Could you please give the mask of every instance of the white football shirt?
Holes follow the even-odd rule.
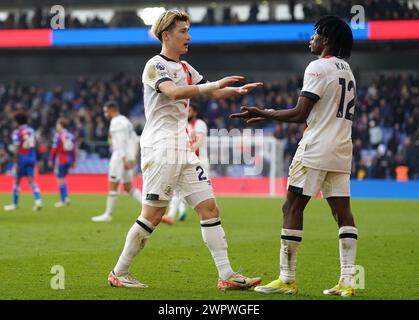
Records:
[[[203,163],[207,163],[208,161],[207,150],[207,139],[208,131],[206,123],[202,120],[200,119],[196,119],[196,120],[189,123],[188,124],[188,133],[189,139],[191,143],[195,143],[197,139],[197,134],[201,134],[203,135],[201,147],[196,150],[196,154]]]
[[[188,137],[186,132],[187,124],[187,108],[189,103],[188,99],[171,100],[171,99],[159,91],[159,85],[165,81],[172,81],[179,86],[184,86],[188,85],[188,76],[191,80],[191,84],[196,84],[205,83],[202,76],[189,64],[185,61],[182,61],[188,69],[188,74],[184,69],[181,63],[175,61],[162,55],[156,55],[146,63],[142,76],[142,80],[144,87],[144,105],[146,122],[141,137],[141,143],[142,147],[172,147],[175,149],[185,150],[189,149],[188,142]]]
[[[356,83],[349,64],[345,61],[336,57],[328,56],[311,62],[305,70],[303,87],[300,95],[305,96],[317,101],[310,113],[306,121],[307,127],[299,144],[304,150],[302,161],[304,166],[325,171],[351,173],[352,147],[351,131],[352,125],[352,120],[355,106],[354,104],[356,93]]]
[[[139,147],[139,140],[131,122],[123,115],[119,115],[111,119],[109,131],[111,136],[113,156],[120,157],[125,157],[129,160],[135,160]]]

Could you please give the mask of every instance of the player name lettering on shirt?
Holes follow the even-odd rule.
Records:
[[[335,63],[336,66],[338,70],[343,70],[350,71],[350,70],[349,66],[342,63]]]

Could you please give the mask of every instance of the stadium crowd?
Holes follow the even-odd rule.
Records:
[[[102,157],[109,157],[109,149],[106,145],[108,125],[102,114],[102,105],[108,100],[116,100],[120,105],[122,114],[129,115],[139,135],[145,122],[142,97],[141,84],[138,79],[119,74],[106,81],[81,78],[77,79],[72,88],[57,87],[51,91],[21,84],[17,82],[0,83],[0,111],[2,115],[0,119],[0,172],[4,173],[11,169],[11,133],[14,127],[13,112],[20,109],[27,110],[31,118],[31,125],[36,129],[38,158],[40,162],[40,172],[48,172],[47,160],[56,119],[61,116],[72,120],[71,130],[75,132],[78,142],[78,148],[87,152],[95,151]],[[353,123],[354,158],[352,172],[352,176],[358,179],[371,178],[404,180],[409,179],[419,179],[419,75],[406,75],[378,76],[366,86],[358,86],[355,116]],[[269,81],[249,95],[227,100],[213,100],[202,97],[193,102],[199,106],[201,116],[207,123],[209,128],[222,129],[244,128],[243,121],[228,118],[231,113],[238,111],[241,105],[278,108],[283,109],[292,108],[296,103],[302,83],[301,77],[294,76],[287,80]],[[267,122],[263,124],[265,134],[285,140],[284,160],[286,169],[297,148],[298,142],[306,125]],[[91,148],[100,141],[98,148]]]
[[[261,20],[260,15],[260,5],[257,1],[249,5],[249,13],[247,19],[241,21],[236,11],[235,13],[229,5],[223,5],[222,11],[222,15],[218,17],[213,6],[206,7],[206,13],[200,22],[194,24],[203,25],[230,25],[260,23],[271,23],[285,21],[315,21],[320,17],[327,14],[333,14],[338,15],[343,18],[350,19],[353,15],[350,8],[355,5],[360,5],[364,7],[366,20],[404,20],[419,19],[419,10],[413,1],[403,0],[358,0],[346,1],[334,0],[326,1],[304,0],[289,0],[287,2],[290,19],[280,21],[273,17],[276,15],[270,15],[270,20]],[[123,27],[137,27],[144,26],[143,20],[138,17],[136,9],[125,9],[121,10],[115,10],[114,14],[110,20],[105,22],[104,19],[97,15],[82,21],[76,16],[70,14],[66,14],[65,25],[67,29],[90,28]],[[10,11],[5,19],[0,21],[0,29],[20,29],[49,28],[51,19],[50,8],[44,8],[38,7],[30,11]],[[303,17],[296,17],[296,4],[302,4]]]

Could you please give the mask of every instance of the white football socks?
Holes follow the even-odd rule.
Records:
[[[178,208],[181,201],[181,199],[177,196],[173,196],[170,203],[169,211],[167,215],[169,217],[173,219],[175,219]]]
[[[185,213],[187,209],[185,200],[183,199],[182,198],[179,204],[179,212],[181,213]]]
[[[110,191],[108,194],[105,213],[107,215],[112,215],[113,210],[117,200],[118,192],[119,191]]]
[[[136,200],[137,202],[141,204],[142,202],[142,194],[140,190],[134,187],[133,186],[129,192],[130,196]]]
[[[291,283],[295,281],[296,265],[298,249],[300,243],[302,239],[303,230],[282,229],[281,234],[280,264],[280,274],[279,279],[286,283]]]
[[[222,229],[220,218],[211,218],[213,219],[203,220],[200,221],[201,225],[202,237],[205,243],[210,251],[213,258],[219,274],[219,278],[225,280],[231,277],[235,273],[232,269],[229,261],[227,249],[228,247],[223,228]]]
[[[344,286],[351,286],[353,277],[355,272],[355,262],[357,246],[357,242],[358,232],[356,227],[348,226],[344,226],[339,229],[339,243],[340,261],[341,267],[340,284]]]
[[[140,216],[137,221],[133,225],[129,231],[127,235],[125,244],[124,248],[116,265],[114,269],[115,274],[119,276],[127,274],[130,266],[134,257],[144,248],[146,242],[155,228],[153,224],[146,219]]]

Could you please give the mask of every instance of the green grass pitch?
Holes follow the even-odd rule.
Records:
[[[217,272],[209,252],[202,241],[198,217],[190,210],[187,221],[170,226],[162,224],[154,232],[146,247],[136,259],[130,271],[141,281],[149,285],[149,289],[125,289],[108,287],[106,280],[108,272],[114,267],[123,246],[127,232],[141,210],[129,196],[119,196],[113,221],[109,223],[92,223],[90,217],[104,212],[105,195],[72,195],[72,206],[55,210],[53,204],[58,195],[43,195],[44,209],[39,212],[31,212],[33,201],[31,195],[22,195],[19,211],[5,212],[0,209],[0,299],[159,299],[163,300],[186,299],[343,299],[334,297],[323,297],[322,290],[336,284],[339,275],[338,230],[325,201],[312,200],[306,209],[303,239],[299,252],[297,267],[297,280],[300,292],[297,296],[265,295],[249,291],[221,292],[216,289]],[[419,299],[419,201],[352,200],[352,207],[359,232],[357,263],[365,268],[365,290],[359,290],[353,299]],[[221,211],[222,222],[228,239],[230,260],[234,269],[251,276],[261,276],[264,284],[278,277],[280,233],[282,219],[281,206],[283,199],[273,198],[219,198],[217,201]],[[65,270],[65,290],[51,290],[50,281],[53,276],[50,272],[53,265],[62,265]],[[8,203],[11,197],[3,194],[0,198],[2,206]]]

